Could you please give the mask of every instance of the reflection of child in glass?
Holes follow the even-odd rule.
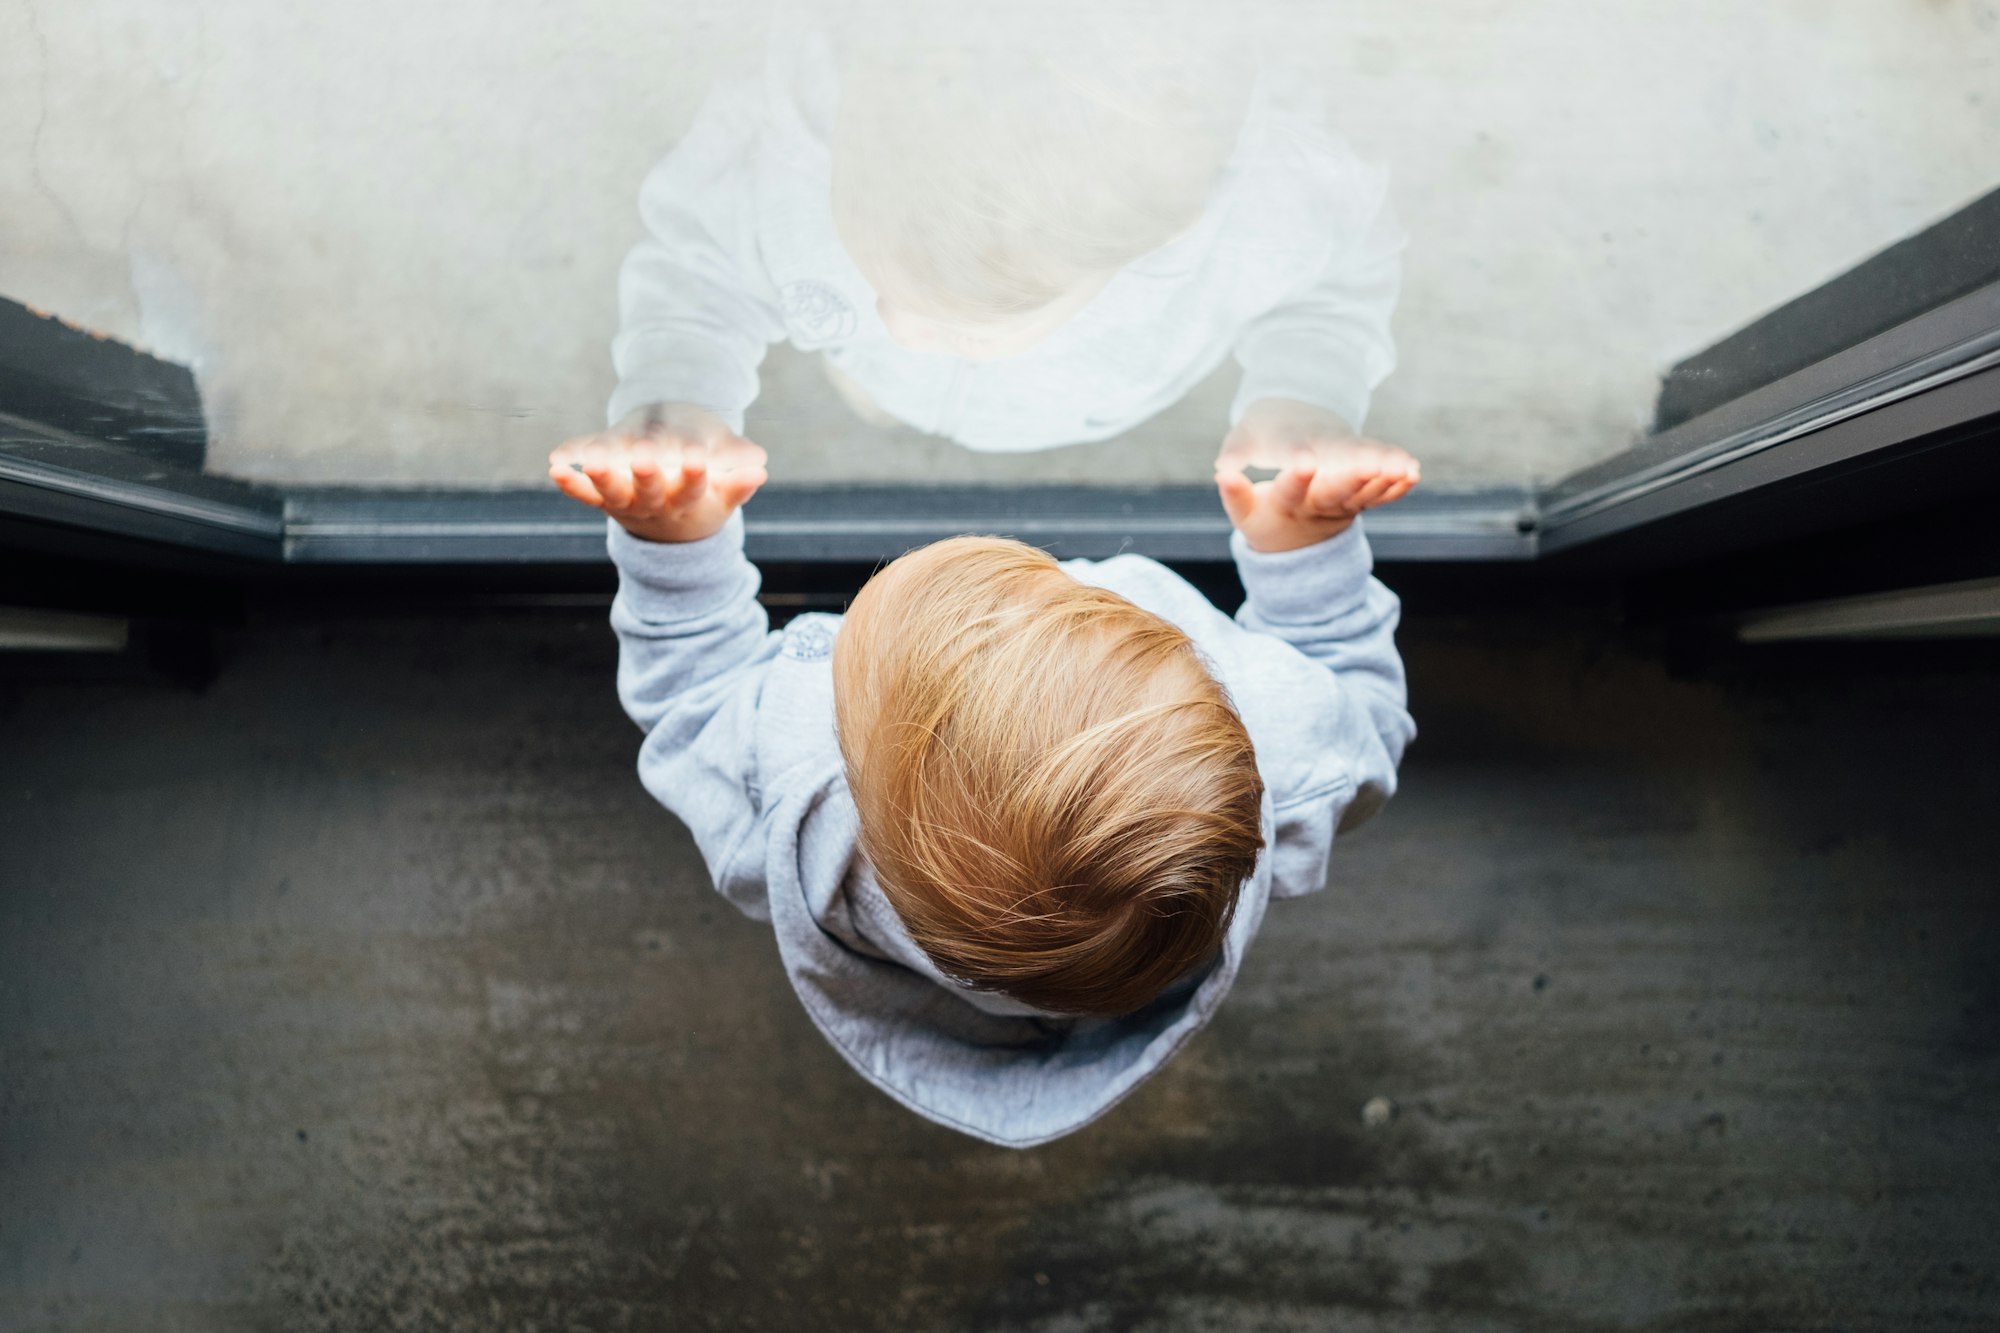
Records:
[[[555,451],[550,474],[564,492],[611,515],[621,700],[645,733],[638,769],[646,788],[689,827],[720,892],[750,917],[771,922],[787,975],[819,1028],[862,1076],[923,1116],[994,1143],[1025,1148],[1079,1128],[1123,1098],[1207,1022],[1228,991],[1270,901],[1322,888],[1334,836],[1370,815],[1394,791],[1397,763],[1413,732],[1394,637],[1398,600],[1374,578],[1356,514],[1399,497],[1415,483],[1406,456],[1382,446],[1351,443],[1325,468],[1304,457],[1269,482],[1217,474],[1247,604],[1232,621],[1166,568],[1139,556],[1062,563],[1011,540],[958,537],[905,555],[872,578],[843,617],[810,614],[770,632],[737,512],[766,476],[753,452],[614,439],[575,442]]]
[[[1174,403],[1233,353],[1244,369],[1221,461],[1276,466],[1303,448],[1330,462],[1361,423],[1372,391],[1394,364],[1388,321],[1397,295],[1402,239],[1386,200],[1385,180],[1330,137],[1310,96],[1230,55],[1227,29],[1189,14],[1038,26],[1020,9],[938,5],[901,12],[891,32],[855,37],[844,57],[824,32],[793,26],[772,41],[762,79],[717,87],[683,141],[648,175],[639,200],[650,235],[628,257],[621,276],[612,434],[715,445],[738,439],[766,347],[779,339],[821,354],[829,377],[864,418],[904,423],[981,451],[1027,451],[1113,437]]]

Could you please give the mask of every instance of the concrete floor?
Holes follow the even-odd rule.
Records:
[[[618,0],[586,6],[368,0],[300,8],[246,0],[0,1],[0,291],[198,367],[219,471],[271,480],[540,485],[548,448],[603,421],[619,259],[636,238],[639,178],[686,126],[710,73],[752,62],[761,39],[749,6],[716,0]],[[1993,0],[1625,0],[1353,0],[1340,6],[1271,0],[1234,7],[1270,27],[1270,46],[1322,77],[1340,133],[1390,170],[1412,241],[1397,328],[1403,366],[1379,394],[1370,429],[1421,454],[1433,484],[1528,483],[1620,450],[1649,418],[1658,375],[1680,358],[2000,184],[2000,6]],[[1001,459],[858,426],[804,363],[781,358],[754,426],[788,480],[1205,480],[1231,385],[1210,384],[1179,411],[1109,445]]]
[[[1390,811],[1336,854],[1331,892],[1277,908],[1221,1018],[1163,1075],[1096,1127],[1027,1154],[982,1146],[913,1118],[861,1083],[820,1040],[784,983],[768,935],[713,896],[688,840],[633,779],[636,738],[611,696],[611,644],[598,611],[260,622],[230,637],[222,675],[200,696],[150,684],[0,686],[0,1330],[1037,1330],[1982,1330],[2000,1326],[2000,892],[2000,738],[1987,673],[1942,668],[1682,682],[1589,625],[1546,616],[1450,621],[1416,606],[1405,639],[1422,733]],[[1365,1128],[1360,1108],[1379,1095],[1398,1107],[1388,1125]]]

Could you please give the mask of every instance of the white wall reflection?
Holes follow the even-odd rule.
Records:
[[[647,174],[686,132],[710,86],[761,78],[771,22],[748,7],[675,3],[277,6],[245,0],[166,5],[120,0],[20,1],[0,10],[0,292],[198,365],[212,424],[211,467],[244,476],[311,480],[536,484],[550,443],[605,419],[620,262],[644,233],[635,203]],[[1352,199],[1327,204],[1334,231],[1382,166],[1408,244],[1393,325],[1398,367],[1367,404],[1367,430],[1417,450],[1433,483],[1551,477],[1625,444],[1649,411],[1658,373],[1681,356],[1976,196],[2000,181],[2000,15],[1988,0],[1888,5],[1859,0],[1772,4],[1446,0],[1422,6],[1368,1],[1194,11],[1242,39],[1204,44],[1217,64],[1272,57],[1326,101],[1328,136],[1354,150]],[[748,425],[788,478],[1201,478],[1222,441],[1238,384],[1181,345],[1249,315],[1237,308],[1128,340],[1135,371],[1070,358],[1081,383],[1013,394],[1020,430],[987,420],[970,442],[992,449],[1079,432],[1109,443],[1000,458],[910,429],[867,426],[828,379],[816,349],[778,351],[766,364]],[[910,284],[911,339],[999,336],[962,317],[978,295],[960,267]],[[1067,33],[1055,54],[1144,100],[1187,55],[1180,30],[1155,33],[1150,81],[1086,51],[1099,34]],[[1201,129],[1234,115],[1224,97],[1190,120],[1186,155],[1116,151],[1163,200],[1207,169]],[[955,433],[907,385],[854,354],[847,386],[911,427]],[[890,103],[871,112],[903,151],[874,170],[923,167],[935,122],[899,124]],[[903,45],[868,44],[878,59],[930,49],[942,71],[965,59],[952,34],[891,25]],[[1048,266],[1000,264],[994,289],[1044,290],[1083,249]],[[820,5],[808,14],[849,37],[882,11]],[[878,68],[867,88],[885,95],[895,83]],[[1102,255],[1145,238],[1136,224]],[[850,300],[857,322],[882,313]]]

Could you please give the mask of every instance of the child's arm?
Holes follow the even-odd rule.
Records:
[[[1404,669],[1393,640],[1400,609],[1397,597],[1371,575],[1371,555],[1356,520],[1362,511],[1399,499],[1417,483],[1417,461],[1399,449],[1356,441],[1341,459],[1297,461],[1272,481],[1252,484],[1241,472],[1218,471],[1218,489],[1236,532],[1231,543],[1248,598],[1236,619],[1246,628],[1277,637],[1328,669],[1336,680],[1338,717],[1330,720],[1326,744],[1343,758],[1354,791],[1340,824],[1350,828],[1372,814],[1394,792],[1396,768],[1415,727],[1408,712]]]
[[[720,891],[750,915],[764,915],[759,858],[743,855],[759,814],[752,738],[763,667],[778,651],[757,596],[760,576],[743,554],[740,507],[766,479],[760,451],[719,452],[592,437],[566,444],[551,455],[550,479],[566,494],[611,516],[609,545],[620,579],[610,618],[619,640],[618,692],[626,711],[646,733],[638,765],[642,782],[693,834]]]
[[[608,419],[618,422],[654,403],[695,403],[719,415],[732,431],[742,429],[744,410],[759,393],[758,370],[769,344],[785,336],[780,299],[761,261],[756,234],[754,166],[762,120],[753,89],[724,87],[711,94],[684,139],[646,176],[638,202],[649,235],[634,247],[623,263],[619,280],[620,330],[612,346],[619,382],[611,400]]]
[[[1352,243],[1338,246],[1324,267],[1278,305],[1251,322],[1237,340],[1236,357],[1245,370],[1231,409],[1232,430],[1224,452],[1246,462],[1245,452],[1276,444],[1308,423],[1320,433],[1351,436],[1364,419],[1373,391],[1395,368],[1396,354],[1389,323],[1399,295],[1404,235],[1381,187]]]

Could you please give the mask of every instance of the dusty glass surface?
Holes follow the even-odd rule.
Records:
[[[1985,0],[1739,4],[1694,0],[1279,4],[1186,11],[1232,87],[1237,59],[1262,60],[1273,107],[1321,117],[1315,137],[1219,97],[1213,114],[1245,116],[1215,179],[1240,187],[1225,217],[1218,185],[1152,248],[1111,263],[1145,228],[1086,238],[1109,273],[1028,350],[975,362],[931,341],[925,376],[884,369],[863,344],[966,333],[963,311],[1061,287],[1033,255],[968,297],[968,277],[852,262],[865,247],[804,204],[828,162],[786,154],[814,136],[835,156],[839,78],[852,49],[930,52],[935,78],[989,79],[971,39],[883,26],[883,13],[821,4],[773,18],[749,7],[624,0],[583,8],[486,0],[421,6],[25,0],[0,10],[0,294],[194,367],[209,422],[208,469],[248,479],[402,485],[540,485],[551,446],[604,423],[615,388],[620,264],[649,234],[637,204],[648,173],[684,143],[705,97],[749,96],[770,115],[774,58],[803,110],[795,139],[722,136],[742,148],[677,175],[667,205],[724,228],[710,256],[666,226],[681,278],[713,285],[654,352],[775,334],[743,429],[771,452],[774,481],[1142,481],[1206,479],[1240,393],[1235,350],[1261,320],[1266,381],[1313,399],[1421,456],[1430,485],[1545,482],[1626,447],[1645,426],[1667,366],[2000,184],[2000,11]],[[1047,89],[983,108],[980,132],[1021,113],[1033,153],[973,181],[1048,230],[1051,199],[1090,180],[1086,148],[1033,120],[1069,94],[1161,132],[1199,134],[1160,112],[1160,89],[1187,75],[1185,33],[1128,62],[1064,28],[1046,68],[997,65]],[[1202,151],[1151,158],[1138,131],[1113,160],[1153,164],[1105,188],[1159,191],[1169,219]],[[1385,199],[1406,241],[1395,290],[1314,296],[1316,274],[1379,279]],[[797,55],[799,21],[829,34],[833,86]],[[921,136],[859,175],[864,192],[924,156]],[[856,274],[896,308],[932,317],[913,333],[856,295]],[[892,141],[895,79],[874,68],[868,85]],[[662,370],[657,382],[700,388],[730,379],[712,365],[700,376]],[[907,186],[920,202],[949,203],[950,189],[931,176]],[[1393,328],[1394,373],[1380,360],[1371,320]],[[1207,296],[1175,304],[1215,256]],[[639,355],[624,378],[642,392],[654,372]],[[1021,332],[1007,311],[973,330]],[[954,413],[987,384],[976,421]]]

